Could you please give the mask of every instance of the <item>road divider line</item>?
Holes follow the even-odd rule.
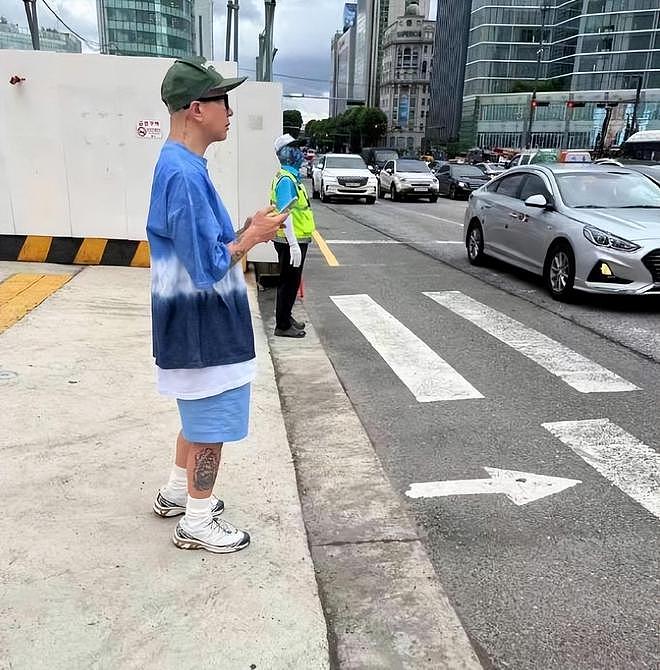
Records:
[[[12,326],[70,280],[73,275],[69,274],[45,275],[39,275],[17,274],[0,283],[0,333]]]
[[[313,238],[320,250],[326,261],[329,266],[334,267],[338,267],[339,263],[333,253],[324,239],[318,231],[317,229],[313,233]]]
[[[329,245],[379,245],[383,244],[390,245],[419,244],[452,244],[463,245],[465,242],[458,240],[419,240],[405,241],[385,239],[383,240],[324,240]]]
[[[483,398],[483,395],[426,344],[368,295],[351,295],[331,296],[331,299],[340,311],[348,318],[412,393],[418,402],[429,402]]]
[[[625,392],[639,390],[639,388],[621,377],[560,343],[504,314],[481,303],[458,291],[445,291],[443,292],[423,292],[426,296],[472,323],[494,337],[533,361],[581,393]]]
[[[543,423],[543,427],[571,449],[587,463],[627,495],[654,515],[660,518],[660,456],[655,450],[641,442],[616,424],[605,418],[586,420]]]

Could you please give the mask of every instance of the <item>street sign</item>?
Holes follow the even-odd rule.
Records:
[[[487,494],[504,494],[515,504],[520,506],[560,492],[581,483],[580,479],[576,480],[494,468],[483,467],[489,475],[489,479],[481,479],[442,481],[419,483],[412,483],[405,494],[411,498],[445,497],[449,496]]]

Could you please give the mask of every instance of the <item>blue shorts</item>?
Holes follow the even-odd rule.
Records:
[[[188,400],[176,399],[181,419],[183,436],[187,441],[207,444],[239,441],[245,438],[248,433],[251,383],[238,388],[232,389],[214,396],[195,400]]]

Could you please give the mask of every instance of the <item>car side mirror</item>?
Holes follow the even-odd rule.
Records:
[[[374,167],[373,165],[369,165],[367,166],[369,170],[373,172],[374,171]]]
[[[528,207],[532,207],[544,209],[549,208],[553,205],[547,201],[545,196],[541,194],[537,194],[529,197],[525,200],[525,205]]]
[[[385,170],[388,174],[393,175],[393,170],[390,168],[389,168]]]

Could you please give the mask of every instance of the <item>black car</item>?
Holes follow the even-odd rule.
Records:
[[[466,196],[474,190],[489,182],[490,178],[474,165],[462,164],[448,164],[440,167],[436,174],[439,184],[439,194],[448,195],[450,199],[455,199],[460,196]]]

